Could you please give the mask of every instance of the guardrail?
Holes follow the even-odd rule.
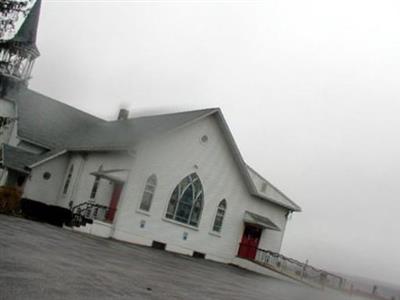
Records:
[[[350,288],[349,283],[342,277],[314,267],[291,258],[286,257],[278,253],[253,247],[245,244],[241,244],[240,247],[245,248],[247,247],[254,248],[250,250],[255,252],[255,256],[252,260],[286,275],[294,279],[323,287],[329,287],[337,289],[345,289],[346,287]]]
[[[242,258],[247,259],[296,280],[310,285],[316,287],[323,288],[327,287],[341,291],[350,295],[357,295],[376,300],[391,300],[398,299],[395,297],[389,297],[378,294],[376,286],[372,287],[370,291],[363,291],[355,288],[354,283],[338,275],[319,269],[307,264],[274,252],[257,248],[253,246],[241,243],[239,253],[246,254]]]

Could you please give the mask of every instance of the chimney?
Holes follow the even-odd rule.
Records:
[[[118,120],[127,120],[129,116],[129,111],[126,109],[120,109],[118,116]]]

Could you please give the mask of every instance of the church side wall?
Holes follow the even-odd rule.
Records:
[[[67,165],[69,160],[68,155],[65,154],[42,164],[32,169],[31,173],[27,180],[25,185],[23,197],[33,200],[45,203],[51,205],[56,205],[60,189],[63,183]],[[50,178],[46,180],[43,175],[47,172],[51,174]]]
[[[187,127],[139,145],[129,181],[125,188],[118,212],[115,227],[114,238],[131,242],[149,245],[155,240],[167,244],[167,250],[190,254],[196,251],[206,254],[211,259],[226,262],[230,262],[236,256],[244,228],[243,216],[246,210],[268,217],[276,224],[282,228],[282,232],[264,230],[260,243],[261,248],[279,251],[286,222],[286,210],[282,208],[251,196],[247,189],[222,133],[214,117],[212,116]],[[202,182],[205,196],[202,216],[198,229],[164,218],[169,199],[176,185],[185,177],[194,172],[198,174]],[[147,178],[153,173],[157,175],[158,182],[150,212],[145,213],[138,210]],[[212,232],[212,228],[218,204],[223,199],[227,200],[227,209],[222,230],[219,235]],[[202,143],[200,138],[204,135],[208,135],[208,142]]]

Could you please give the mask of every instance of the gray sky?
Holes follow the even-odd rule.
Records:
[[[395,283],[400,276],[400,224],[399,211],[400,173],[400,108],[398,80],[400,76],[400,5],[399,1],[339,0],[334,1],[314,0],[214,1],[66,1],[44,0],[38,42],[42,55],[35,67],[32,88],[79,108],[105,118],[114,118],[120,106],[130,107],[134,115],[152,112],[165,112],[218,106],[222,109],[246,161],[300,205],[305,212],[294,215],[288,226],[283,249],[283,253],[323,268],[380,279]]]

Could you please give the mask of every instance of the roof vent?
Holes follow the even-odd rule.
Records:
[[[118,116],[118,120],[127,120],[129,116],[129,111],[126,109],[120,109]]]

